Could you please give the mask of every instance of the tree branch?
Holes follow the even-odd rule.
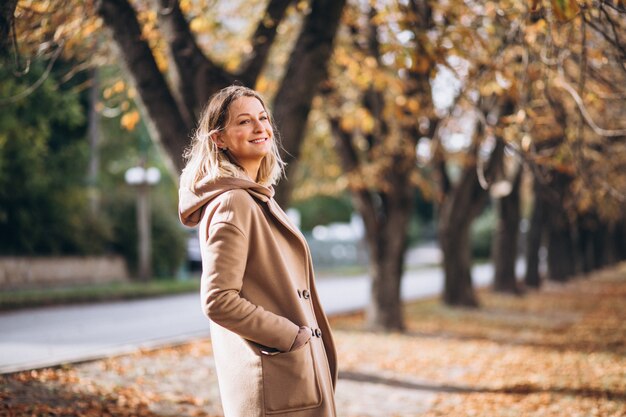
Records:
[[[613,32],[615,36],[615,39],[610,37],[604,30],[591,20],[586,18],[583,13],[583,18],[586,23],[606,40],[610,44],[618,50],[621,54],[622,58],[626,57],[626,48],[621,43],[618,37],[613,23],[607,15],[607,18],[612,26]]]
[[[62,40],[52,55],[45,70],[41,76],[31,85],[17,94],[9,97],[4,98],[0,98],[0,106],[2,106],[10,104],[15,103],[34,92],[37,89],[48,79],[53,67],[55,63],[59,57],[62,51],[64,46],[64,42]]]
[[[165,79],[158,68],[149,46],[143,39],[140,27],[134,10],[127,0],[100,0],[97,5],[97,11],[112,32],[130,79],[138,91],[139,103],[147,115],[147,123],[152,137],[159,145],[163,146],[170,158],[168,165],[175,177],[184,165],[182,156],[186,141],[187,135],[193,126],[186,123],[168,86]]]
[[[621,137],[626,136],[626,129],[609,130],[599,127],[592,118],[587,109],[582,99],[572,86],[563,79],[563,77],[557,77],[553,85],[566,91],[575,101],[581,114],[587,123],[597,135],[605,137]]]
[[[274,115],[283,139],[284,153],[284,159],[288,164],[298,159],[300,152],[300,144],[304,135],[304,130],[313,99],[320,83],[327,75],[327,63],[332,53],[334,40],[346,0],[313,0],[311,12],[307,17],[290,58],[284,79],[274,99]],[[279,187],[278,198],[283,202],[288,199],[289,192],[288,183],[283,181]],[[288,165],[288,173],[293,172],[295,164]]]
[[[158,10],[159,27],[168,46],[168,52],[171,64],[168,68],[169,77],[172,85],[172,91],[187,125],[193,125],[204,103],[198,100],[198,86],[195,81],[198,71],[205,70],[208,66],[210,71],[223,72],[223,70],[208,59],[202,52],[198,46],[186,20],[179,6],[178,0],[152,0]]]
[[[337,117],[330,117],[329,122],[331,127],[331,131],[335,139],[335,147],[340,158],[344,173],[349,174],[354,174],[358,172],[359,164],[357,153],[352,143],[352,134],[343,130]],[[378,231],[377,222],[378,217],[375,205],[368,190],[365,187],[351,188],[351,193],[358,210],[361,214],[366,228],[368,232],[367,234],[368,238],[377,236]]]
[[[9,35],[11,33],[11,29],[13,25],[15,11],[17,3],[17,0],[4,0],[0,6],[0,58],[4,58],[9,55],[10,45],[11,41]]]
[[[236,77],[245,84],[253,87],[261,71],[267,60],[268,55],[277,33],[277,28],[284,18],[286,10],[294,0],[271,0],[267,6],[264,14],[259,22],[251,41],[252,45],[252,51],[240,68]]]

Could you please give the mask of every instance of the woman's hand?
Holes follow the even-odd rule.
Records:
[[[312,336],[311,329],[305,326],[301,326],[295,339],[289,351],[293,351],[301,347],[307,343],[310,339]]]

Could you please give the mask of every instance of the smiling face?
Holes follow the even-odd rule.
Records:
[[[218,146],[225,149],[247,173],[251,179],[256,180],[258,170],[262,160],[271,151],[273,132],[269,117],[261,102],[255,97],[244,96],[236,99],[229,105],[229,118],[225,128],[215,139]]]

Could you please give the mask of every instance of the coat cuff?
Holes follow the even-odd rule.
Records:
[[[293,326],[287,334],[280,338],[279,342],[280,346],[275,347],[282,352],[286,352],[290,351],[298,335],[300,329],[297,325],[293,324]]]

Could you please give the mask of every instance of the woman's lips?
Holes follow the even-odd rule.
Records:
[[[250,143],[257,144],[264,143],[269,138],[258,138],[260,139],[251,140]]]

